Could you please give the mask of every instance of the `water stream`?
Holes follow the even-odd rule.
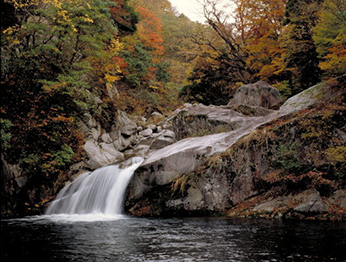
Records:
[[[85,173],[80,176],[73,182],[62,189],[55,200],[51,203],[46,211],[46,215],[57,215],[56,218],[70,216],[76,219],[93,219],[93,217],[101,219],[109,217],[121,215],[123,207],[123,200],[125,191],[133,173],[142,162],[143,158],[139,157],[135,157],[119,165],[111,165],[100,168],[90,173]]]

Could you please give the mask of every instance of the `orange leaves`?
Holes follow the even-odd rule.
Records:
[[[290,174],[284,174],[281,170],[277,170],[264,176],[263,180],[268,183],[274,185],[287,185],[293,188],[298,188],[302,187],[311,188],[317,188],[322,186],[326,187],[335,188],[336,184],[332,181],[323,177],[324,173],[316,171],[310,171],[306,173],[300,175]]]
[[[280,46],[278,37],[281,31],[285,8],[285,1],[279,0],[254,0],[252,1],[245,1],[243,4],[243,8],[247,10],[243,19],[246,26],[247,34],[247,39],[244,40],[247,42],[246,50],[249,54],[247,61],[251,69],[255,72],[255,76],[261,79],[266,80],[280,70],[279,58],[282,52]]]
[[[334,72],[334,74],[336,74],[346,72],[346,49],[344,46],[340,45],[336,45],[329,49],[329,53],[324,57],[325,61],[321,62],[320,65],[321,69],[328,71]]]
[[[163,51],[164,49],[163,45],[162,28],[161,22],[159,18],[154,14],[150,10],[140,6],[135,9],[140,13],[141,19],[138,25],[137,34],[139,38],[143,45],[155,51],[151,52],[155,55],[163,55]]]

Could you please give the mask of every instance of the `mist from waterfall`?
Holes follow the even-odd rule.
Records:
[[[45,215],[55,215],[59,214],[68,215],[99,215],[114,216],[121,215],[123,211],[124,194],[134,172],[142,162],[143,158],[139,157],[135,157],[127,161],[118,165],[111,165],[100,168],[92,172],[82,174],[74,181],[62,189],[55,200],[50,204],[46,211]]]

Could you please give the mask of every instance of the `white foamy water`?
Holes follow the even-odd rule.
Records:
[[[46,211],[45,215],[46,219],[57,220],[88,221],[103,220],[110,220],[122,218],[123,205],[124,195],[129,182],[134,172],[142,162],[144,158],[138,157],[130,159],[130,163],[124,163],[120,165],[111,165],[100,168],[90,173],[85,173],[80,176],[73,182],[62,189],[55,200],[51,203]]]

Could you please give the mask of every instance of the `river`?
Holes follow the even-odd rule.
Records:
[[[117,216],[87,216],[48,215],[18,219],[1,220],[1,261],[42,261],[46,262],[57,261],[93,261],[97,262],[110,261],[130,262],[135,261],[163,261],[167,262],[194,261],[247,261],[346,261],[346,223],[338,222],[292,221],[244,219],[210,218],[134,218],[121,215]]]

